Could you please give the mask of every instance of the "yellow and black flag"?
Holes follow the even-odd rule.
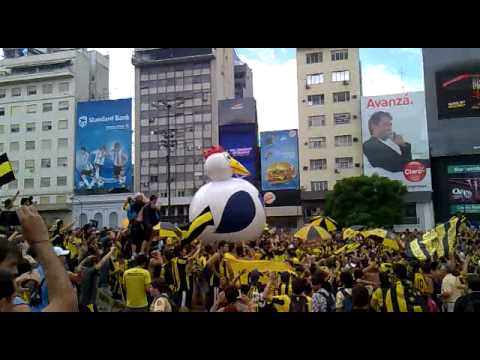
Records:
[[[2,186],[11,182],[15,180],[13,169],[10,162],[9,161],[6,153],[5,153],[1,155],[0,156],[0,186]]]
[[[182,239],[181,244],[185,245],[193,241],[198,238],[208,225],[214,226],[213,214],[208,206],[202,213],[198,216],[186,227],[181,231],[182,235]]]

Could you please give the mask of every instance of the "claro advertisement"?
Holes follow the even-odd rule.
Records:
[[[431,173],[429,157],[428,137],[424,92],[413,92],[411,93],[380,96],[362,97],[362,132],[363,138],[364,172],[366,176],[376,174],[395,180],[402,181],[411,192],[420,191],[431,191]]]
[[[272,190],[297,190],[299,187],[298,137],[297,130],[283,130],[283,131],[261,132],[261,179],[263,191]]]
[[[93,194],[106,193],[120,189],[132,191],[132,167],[131,150],[132,142],[131,115],[132,102],[130,98],[117,100],[79,102],[77,106],[77,119],[75,149],[75,192],[80,193]]]
[[[448,186],[449,192],[448,196],[450,207],[450,213],[454,214],[458,212],[463,213],[480,213],[480,165],[450,165],[448,168]]]

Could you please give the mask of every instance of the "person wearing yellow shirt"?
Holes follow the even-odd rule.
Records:
[[[127,311],[134,312],[148,312],[148,305],[147,294],[151,286],[151,276],[149,271],[144,268],[147,264],[147,259],[145,255],[141,254],[135,258],[136,266],[124,272],[123,281],[126,291],[126,303]]]

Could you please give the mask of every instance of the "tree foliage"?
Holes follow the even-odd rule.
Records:
[[[370,227],[390,227],[401,222],[403,218],[405,208],[404,199],[407,189],[400,181],[393,180],[375,175],[371,176],[363,176],[346,178],[337,182],[333,191],[327,194],[325,211],[327,215],[332,217],[343,226],[362,225]]]

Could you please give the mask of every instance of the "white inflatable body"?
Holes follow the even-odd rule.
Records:
[[[231,179],[220,181],[213,181],[202,186],[195,194],[190,205],[189,216],[191,221],[209,207],[212,213],[215,226],[208,226],[202,233],[199,238],[205,243],[223,240],[230,242],[252,241],[258,239],[262,233],[266,222],[266,217],[263,205],[260,199],[258,190],[252,184],[245,180],[236,178],[229,178]]]
[[[197,236],[204,242],[211,242],[224,240],[229,242],[254,241],[262,234],[266,221],[265,211],[257,189],[252,184],[245,180],[231,177],[235,174],[245,176],[249,174],[248,170],[220,147],[215,146],[206,151],[205,171],[211,181],[200,188],[195,194],[191,202],[189,210],[190,223],[207,209],[211,211],[214,225],[209,225]]]

